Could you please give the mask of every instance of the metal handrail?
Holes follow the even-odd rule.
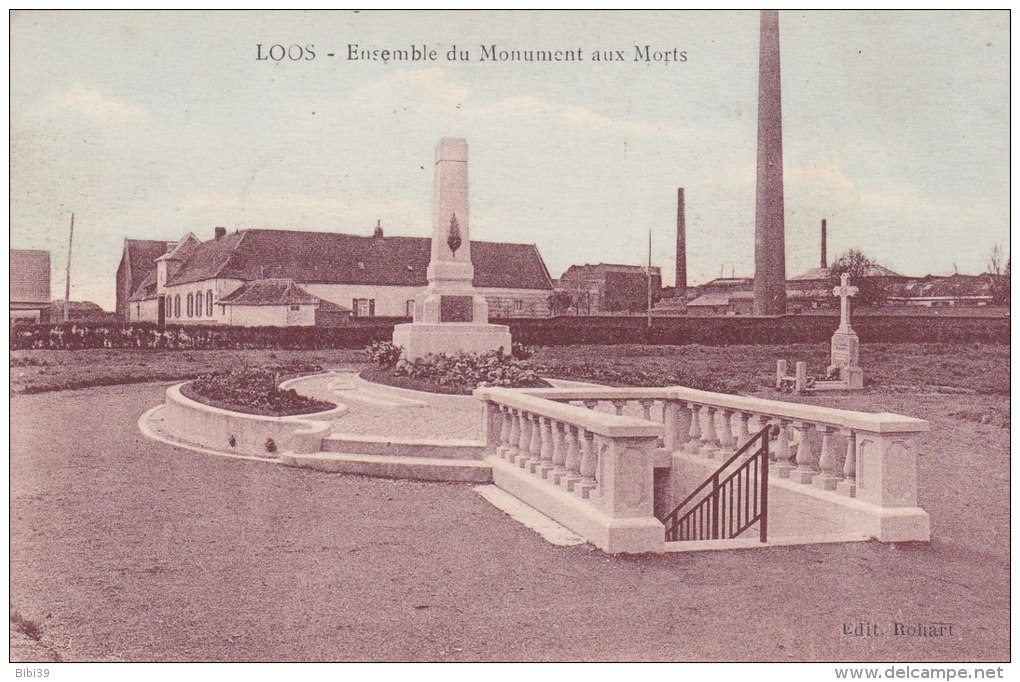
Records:
[[[761,542],[767,542],[768,481],[769,452],[768,447],[772,426],[767,425],[752,437],[667,515],[663,519],[667,541],[680,539],[680,530],[689,519],[697,519],[697,539],[701,539],[706,526],[711,539],[720,539],[720,522],[722,518],[719,506],[723,493],[728,491],[730,532],[728,538],[735,537],[760,520],[759,533]],[[728,488],[733,480],[751,468],[753,464],[755,471],[754,479],[748,483],[754,488],[754,507],[758,512],[733,531],[733,494]],[[756,453],[720,482],[720,477],[725,470],[750,449],[758,440],[762,444]],[[679,512],[711,484],[711,491],[681,517]],[[745,499],[744,513],[748,512],[750,499]],[[750,485],[744,492],[745,498],[750,498]],[[706,524],[706,504],[709,517]],[[737,505],[739,514],[740,502],[738,498]]]

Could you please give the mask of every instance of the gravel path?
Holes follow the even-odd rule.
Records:
[[[329,382],[353,383],[353,375],[331,374],[312,377],[292,386],[296,391],[307,396],[344,404],[349,410],[333,421],[333,432],[365,435],[436,440],[481,439],[482,417],[482,403],[471,396],[431,396],[418,392],[398,392],[389,387],[332,391],[328,388]],[[393,405],[382,405],[372,402],[394,395],[402,395],[426,401],[427,406]]]
[[[11,607],[40,626],[42,639],[12,646],[11,660],[127,660],[131,661],[408,660],[1003,660],[1009,658],[1009,430],[947,416],[953,410],[1008,405],[1008,398],[860,395],[860,407],[923,415],[933,421],[920,465],[921,504],[932,514],[936,537],[930,545],[862,543],[657,556],[610,557],[586,545],[555,548],[493,507],[468,486],[359,478],[201,455],[147,440],[136,429],[140,413],[161,401],[165,384],[142,384],[11,397]],[[954,637],[843,637],[843,623],[953,622]]]

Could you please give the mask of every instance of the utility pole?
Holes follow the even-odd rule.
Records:
[[[647,291],[647,328],[650,329],[652,325],[652,268],[651,264],[652,248],[652,233],[650,228],[649,230],[648,249],[648,264],[646,269]]]
[[[71,260],[71,252],[73,244],[74,215],[73,211],[71,215],[70,232],[66,275],[65,292],[65,302],[63,319],[66,323],[70,318],[70,310],[69,306],[70,298],[70,282]]]

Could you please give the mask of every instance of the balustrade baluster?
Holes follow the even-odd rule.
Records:
[[[582,498],[588,498],[597,485],[596,477],[597,465],[597,454],[594,442],[594,434],[586,430],[582,430],[582,457],[579,472],[582,478],[576,487]]]
[[[519,455],[519,447],[521,436],[521,415],[519,410],[508,408],[510,420],[510,430],[509,439],[504,454],[504,458],[513,463]]]
[[[583,404],[586,409],[593,410],[597,410],[599,402],[598,400],[585,399],[587,400],[583,400]]]
[[[790,460],[792,455],[790,440],[790,434],[791,424],[788,420],[776,419],[774,422],[776,426],[776,445],[774,449],[775,459],[775,465],[769,473],[778,478],[788,478],[792,467]]]
[[[566,452],[565,467],[567,472],[563,481],[568,491],[572,491],[576,482],[580,480],[580,471],[581,455],[579,427],[568,423],[566,437],[567,443]]]
[[[809,484],[818,472],[817,465],[817,455],[814,451],[810,438],[811,423],[800,421],[794,422],[794,428],[797,434],[796,468],[790,472],[790,479],[803,484]]]
[[[689,434],[689,439],[687,443],[687,451],[691,454],[697,454],[701,446],[701,406],[694,403],[687,403],[691,413],[691,418]]]
[[[537,468],[542,478],[547,478],[549,473],[552,469],[553,448],[552,423],[549,417],[540,417],[541,423],[541,441],[540,460]]]
[[[501,405],[498,409],[501,419],[497,447],[495,451],[496,456],[500,458],[506,458],[506,454],[509,446],[511,427],[511,419],[508,408]]]
[[[555,485],[559,485],[561,479],[566,473],[565,461],[567,453],[566,438],[565,432],[566,426],[563,422],[557,420],[552,422],[553,442],[552,464],[553,466],[550,476]]]
[[[520,438],[518,446],[518,455],[515,463],[521,468],[526,468],[527,462],[531,457],[530,446],[533,428],[532,421],[532,415],[522,410],[520,416]]]
[[[701,406],[701,418],[704,422],[704,427],[702,431],[701,440],[702,444],[699,452],[701,456],[711,459],[718,453],[719,449],[717,443],[717,438],[715,424],[715,415],[717,410],[714,406],[706,405]]]
[[[643,418],[644,419],[651,422],[651,409],[655,402],[655,399],[642,399],[638,401],[641,405]]]
[[[731,420],[733,412],[727,409],[721,409],[717,411],[721,416],[718,432],[718,442],[722,451],[731,451],[735,450],[734,441],[732,434],[732,422]]]
[[[836,485],[840,478],[841,463],[837,457],[832,439],[832,435],[837,429],[828,425],[820,424],[815,427],[822,434],[821,449],[818,464],[821,473],[814,478],[813,484],[817,487],[827,490],[835,490]]]
[[[856,462],[857,458],[856,445],[856,434],[851,429],[847,436],[846,452],[842,471],[844,478],[836,484],[836,491],[848,497],[855,497],[857,484],[856,475]]]
[[[624,409],[628,401],[619,399],[615,399],[610,401],[614,407],[616,415],[624,415]]]
[[[672,447],[668,449],[671,454],[679,451],[684,448],[691,438],[690,434],[692,419],[692,411],[690,407],[686,402],[672,402],[670,404],[675,405],[676,409],[675,424],[673,431],[676,439]]]
[[[737,427],[736,446],[738,449],[746,444],[750,438],[751,434],[749,427],[750,414],[745,412],[739,412],[734,415],[737,420]]]
[[[537,414],[530,414],[532,423],[530,444],[528,448],[529,454],[528,464],[525,468],[532,473],[535,473],[537,467],[540,463],[542,446],[541,420]]]

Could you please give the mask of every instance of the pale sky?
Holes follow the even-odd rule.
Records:
[[[758,42],[758,12],[600,13],[420,13],[22,12],[11,15],[11,247],[51,250],[53,295],[62,298],[70,212],[76,213],[71,296],[113,309],[115,274],[125,238],[176,240],[190,231],[209,240],[215,226],[370,233],[379,219],[388,235],[431,235],[434,145],[444,135],[468,140],[472,240],[535,242],[555,278],[573,263],[645,263],[651,229],[654,265],[663,267],[664,284],[673,283],[677,187],[685,187],[689,285],[724,274],[753,274]],[[982,273],[994,243],[1009,251],[1009,14],[998,12],[784,12],[780,13],[785,180],[787,277],[819,265],[819,220],[829,220],[829,258],[852,247],[905,275]],[[483,44],[502,50],[580,50],[584,61],[555,63],[481,62]],[[365,49],[435,49],[436,62],[348,61],[348,44]],[[312,46],[312,60],[258,61],[257,45]],[[635,45],[687,55],[683,63],[634,62]],[[618,51],[625,62],[593,63],[591,53]],[[446,60],[452,46],[469,53],[469,62]]]

